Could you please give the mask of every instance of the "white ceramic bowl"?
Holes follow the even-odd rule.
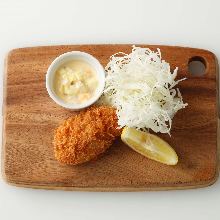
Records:
[[[73,52],[68,52],[61,55],[54,60],[49,67],[47,71],[46,78],[46,86],[49,96],[59,105],[65,108],[71,109],[74,110],[79,110],[87,107],[91,105],[97,101],[102,94],[104,89],[105,83],[105,72],[103,67],[96,58],[89,54],[84,52],[78,51],[71,51]],[[66,62],[70,61],[71,60],[82,60],[88,63],[95,69],[99,83],[95,93],[93,97],[85,102],[80,104],[68,103],[63,100],[57,96],[55,92],[54,93],[53,83],[56,71],[60,66]]]

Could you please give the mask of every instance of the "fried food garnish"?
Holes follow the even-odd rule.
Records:
[[[105,106],[101,106],[97,107],[91,107],[71,117],[66,120],[56,129],[53,143],[54,145],[55,158],[61,163],[70,164],[74,165],[86,162],[91,160],[97,158],[97,156],[103,153],[110,147],[117,136],[120,136],[121,131],[118,127],[116,111],[114,108]]]

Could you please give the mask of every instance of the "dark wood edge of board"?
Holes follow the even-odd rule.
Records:
[[[217,181],[218,177],[218,172],[216,172],[216,174],[212,180],[205,181],[204,183],[195,184],[186,186],[174,186],[176,185],[171,186],[149,187],[100,187],[71,187],[55,186],[41,185],[37,185],[35,186],[24,183],[16,183],[8,181],[4,179],[6,183],[12,186],[27,188],[37,189],[54,190],[74,191],[78,191],[97,192],[131,192],[158,191],[173,190],[177,190],[194,189],[207,187],[212,185]]]
[[[4,65],[3,84],[3,95],[2,114],[3,118],[2,127],[2,138],[1,161],[1,172],[3,180],[8,184],[14,186],[18,187],[22,187],[36,189],[60,190],[71,191],[82,191],[105,192],[127,192],[150,191],[173,190],[179,190],[190,189],[201,188],[209,186],[213,184],[217,181],[219,174],[220,167],[219,160],[220,151],[219,140],[220,136],[219,132],[220,126],[219,118],[220,114],[220,108],[219,85],[219,69],[218,62],[217,58],[214,53],[208,50],[196,48],[178,46],[160,45],[136,44],[136,46],[140,46],[144,45],[154,47],[166,47],[185,48],[185,49],[189,48],[197,50],[209,52],[215,59],[216,64],[217,82],[216,86],[217,88],[217,118],[218,122],[217,131],[217,158],[216,171],[214,176],[210,179],[203,182],[200,182],[197,184],[182,186],[178,186],[172,185],[174,186],[148,187],[135,187],[137,188],[131,187],[71,187],[73,186],[67,187],[58,186],[38,185],[36,184],[35,186],[22,182],[18,183],[14,183],[13,180],[9,180],[5,172],[5,167],[4,163],[5,155],[4,151],[5,147],[5,141],[4,137],[5,127],[5,119],[6,105],[5,105],[7,93],[6,92],[6,87],[7,79],[6,75],[7,71],[7,63],[9,58],[12,54],[18,50],[22,50],[36,48],[59,47],[83,46],[87,46],[89,44],[70,45],[60,45],[42,46],[30,47],[18,48],[10,50],[7,55],[5,59]],[[96,46],[119,45],[130,46],[133,44],[90,44],[90,46]]]
[[[219,120],[220,118],[220,93],[219,88],[220,88],[219,73],[219,65],[217,57],[214,55],[215,59],[216,67],[216,74],[217,72],[216,81],[217,83],[216,84],[217,98],[217,106],[216,104],[217,110],[217,116]]]
[[[159,44],[146,44],[142,43],[132,44],[127,43],[117,44],[111,43],[113,44],[69,44],[51,45],[46,45],[32,46],[26,47],[16,48],[9,50],[6,56],[9,57],[15,52],[16,52],[19,50],[26,50],[38,48],[39,49],[55,47],[62,47],[66,48],[74,46],[83,46],[81,47],[88,46],[125,46],[133,46],[131,45],[140,46],[157,47],[159,48],[162,47],[176,48],[183,49],[190,49],[206,52],[210,54],[211,55],[216,58],[215,54],[211,51],[206,49],[190,47],[186,46],[167,45]],[[216,60],[217,62],[217,59]]]

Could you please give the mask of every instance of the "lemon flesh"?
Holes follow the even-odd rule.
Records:
[[[137,152],[150,159],[169,165],[176,165],[178,161],[178,157],[176,153],[172,147],[166,142],[160,138],[155,135],[132,128],[126,127],[125,127],[122,132],[121,137],[122,141],[130,147]]]

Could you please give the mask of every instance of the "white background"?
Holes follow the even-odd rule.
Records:
[[[6,54],[11,48],[41,45],[107,43],[131,43],[162,44],[198,47],[211,50],[220,58],[220,0],[200,0],[196,1],[182,0],[152,0],[148,1],[140,0],[131,1],[109,0],[71,0],[54,1],[38,0],[34,1],[28,0],[0,0],[0,48],[1,90],[0,94],[2,103],[2,84],[3,62]],[[158,192],[118,193],[98,193],[37,190],[12,187],[0,180],[0,219],[4,220],[19,219],[25,220],[50,219],[88,219],[93,220],[106,219],[124,219],[128,220],[133,219],[159,219],[168,220],[176,219],[180,220],[185,219],[215,220],[220,219],[220,181],[208,188],[193,190]]]

